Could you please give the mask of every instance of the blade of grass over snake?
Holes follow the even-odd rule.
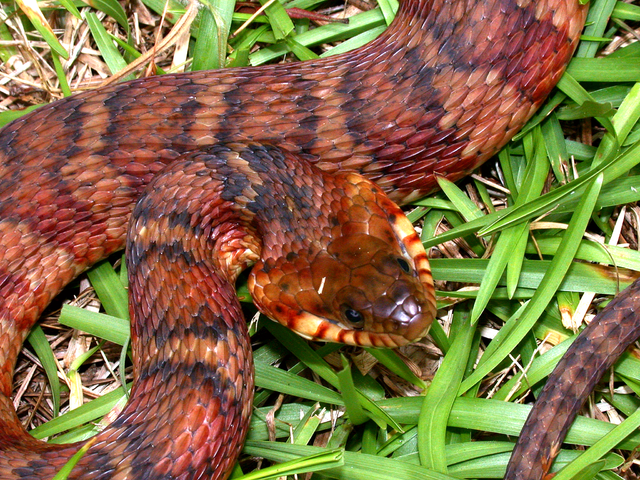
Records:
[[[55,475],[52,480],[66,480],[77,463],[86,453],[93,444],[95,443],[96,439],[91,439],[79,449],[59,471]]]
[[[323,58],[344,53],[360,47],[372,41],[385,31],[387,27],[385,26],[382,26],[373,28],[354,36],[323,53],[318,57]]]
[[[580,240],[583,236],[597,197],[602,184],[602,176],[600,176],[588,188],[571,220],[568,228],[563,236],[563,242],[558,252],[552,261],[545,277],[521,317],[516,328],[511,331],[509,337],[505,338],[501,331],[492,342],[481,358],[474,373],[464,380],[459,393],[463,393],[477,383],[507,356],[531,328],[555,293],[571,263]]]
[[[103,417],[124,397],[124,391],[120,388],[104,395],[71,411],[53,419],[48,422],[33,429],[29,432],[33,437],[39,439],[46,438],[98,419]],[[129,384],[126,388],[130,388]]]
[[[399,7],[399,4],[397,0],[381,0],[377,2],[380,7],[383,14],[385,16],[386,24],[389,25],[395,17],[395,13],[396,14]]]
[[[1,127],[10,122],[40,107],[42,105],[33,105],[21,110],[11,110],[0,112],[0,127]]]

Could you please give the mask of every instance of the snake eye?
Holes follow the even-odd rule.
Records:
[[[405,259],[401,257],[397,257],[396,260],[402,271],[407,274],[411,272],[411,268],[409,264]]]
[[[362,314],[358,311],[346,305],[343,308],[343,316],[346,321],[355,329],[362,329],[364,325],[364,318]]]

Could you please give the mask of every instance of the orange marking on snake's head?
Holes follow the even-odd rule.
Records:
[[[256,264],[249,278],[249,287],[256,303],[262,312],[284,324],[306,338],[356,345],[394,347],[418,340],[425,336],[435,315],[435,294],[426,254],[418,236],[402,212],[377,186],[357,175],[343,175],[349,183],[346,196],[331,205],[338,210],[330,212],[329,235],[321,235],[302,251],[288,252],[277,258],[264,259]]]

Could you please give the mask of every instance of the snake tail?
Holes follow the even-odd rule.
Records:
[[[640,322],[637,317],[640,306],[640,280],[636,280],[633,284],[613,299],[590,323],[577,337],[550,375],[528,416],[515,447],[504,480],[539,480],[545,478],[559,450],[569,428],[589,395],[605,373],[625,350],[640,336]]]

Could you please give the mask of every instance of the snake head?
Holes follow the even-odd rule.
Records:
[[[348,193],[347,198],[331,202],[328,224],[306,248],[288,252],[277,258],[261,259],[254,267],[248,279],[248,284],[256,304],[261,311],[306,338],[310,339],[366,346],[397,347],[420,339],[425,336],[436,312],[433,282],[425,250],[412,225],[402,212],[377,186],[355,174],[346,174],[357,186],[357,191]]]

